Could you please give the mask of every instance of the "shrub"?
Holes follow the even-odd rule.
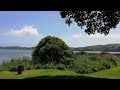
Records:
[[[31,63],[30,58],[24,57],[22,58],[13,58],[7,61],[3,61],[1,65],[0,66],[1,69],[5,71],[17,71],[17,69],[19,65],[23,65],[24,67],[29,65],[30,67],[31,65]]]
[[[102,55],[110,54],[106,51],[103,51],[99,54]]]
[[[15,67],[12,68],[9,68],[9,71],[17,71],[19,69]]]
[[[81,55],[84,55],[88,53],[84,51],[79,51],[80,56]]]
[[[109,56],[109,58],[106,56],[102,57],[99,55],[86,55],[81,58],[77,57],[76,61],[74,61],[74,66],[72,70],[74,70],[76,72],[81,74],[88,73],[96,72],[102,70],[108,69],[113,67],[116,66],[117,62],[116,64],[115,58],[113,59],[112,57],[112,60]],[[113,62],[114,60],[114,64]]]
[[[46,36],[48,37],[43,38],[38,44],[35,49],[32,55],[32,60],[34,64],[52,64],[50,63],[59,64],[59,63],[64,64],[70,62],[71,59],[65,59],[68,58],[75,58],[75,55],[71,48],[66,45],[65,42],[60,39],[56,37]],[[67,60],[69,61],[66,61]]]
[[[65,65],[61,64],[58,64],[56,67],[56,69],[61,70],[65,70],[66,66],[65,68]]]
[[[34,65],[34,69],[42,69],[42,66],[40,65]]]
[[[92,56],[88,58],[90,61],[98,61],[99,60],[98,57]]]
[[[45,64],[47,65],[42,65],[42,69],[55,69],[55,65],[53,64]]]
[[[2,69],[4,68],[0,66],[0,72],[1,72],[5,71]]]
[[[26,71],[27,70],[30,70],[34,68],[32,65],[28,65],[24,67]]]

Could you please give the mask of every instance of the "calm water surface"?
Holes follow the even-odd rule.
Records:
[[[30,57],[31,57],[33,50],[26,50],[12,49],[0,49],[0,63],[4,60],[8,60],[12,58],[17,58],[25,56]],[[102,51],[85,51],[88,53],[99,53]],[[109,53],[114,54],[117,53],[115,54],[120,54],[120,52],[109,52]],[[78,51],[73,51],[76,52]]]
[[[0,49],[0,62],[1,64],[2,60],[9,60],[11,58],[17,58],[25,56],[30,57],[31,57],[32,53],[33,50],[25,50],[11,49]]]

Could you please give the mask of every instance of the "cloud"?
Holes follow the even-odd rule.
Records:
[[[119,34],[111,34],[107,36],[105,36],[102,34],[88,35],[77,34],[73,34],[72,37],[72,38],[77,39],[91,39],[89,40],[94,39],[102,39],[100,40],[107,39],[119,39],[120,38]]]
[[[6,35],[18,37],[26,37],[28,36],[33,37],[37,37],[41,35],[39,33],[36,27],[35,29],[33,26],[28,26],[26,25],[22,28],[17,30],[13,29],[3,34]]]
[[[95,45],[101,45],[115,43],[120,43],[120,33],[114,33],[107,35],[109,36],[105,36],[102,34],[88,35],[86,34],[76,34],[78,33],[74,34],[70,36],[71,35],[67,36],[61,38],[71,47],[81,47]]]
[[[69,45],[71,47],[82,47],[94,45],[102,45],[116,43],[120,43],[120,25],[119,23],[115,29],[111,29],[109,34],[106,36],[104,34],[100,34],[98,33],[89,35],[85,33],[74,33],[67,36],[68,35],[60,37],[68,44],[66,45]]]

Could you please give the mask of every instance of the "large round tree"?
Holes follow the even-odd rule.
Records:
[[[66,45],[64,41],[56,37],[48,36],[44,38],[38,43],[38,44],[35,49],[32,55],[32,59],[35,64],[49,64],[51,63],[56,64],[60,63],[65,64],[70,64],[75,57],[74,53],[70,47]]]

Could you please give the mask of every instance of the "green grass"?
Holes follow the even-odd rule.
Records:
[[[85,78],[89,79],[92,79],[92,77],[81,75],[83,74],[78,74],[74,72],[66,70],[64,71],[53,69],[41,69],[37,70],[26,70],[21,73],[23,74],[18,75],[17,72],[12,72],[6,71],[0,72],[0,79],[87,79]]]
[[[118,59],[117,64],[119,66],[115,67],[105,70],[101,70],[101,71],[88,74],[83,74],[86,76],[97,78],[101,78],[110,79],[120,79],[120,59],[119,61]]]
[[[97,72],[89,74],[85,74],[85,76],[93,77],[98,78],[102,78],[115,79],[120,79],[120,65],[119,67],[115,67],[107,70],[104,70]]]
[[[115,72],[118,71],[116,72],[120,71],[120,66],[116,71],[114,70],[115,68],[108,70],[104,71],[96,72],[98,73],[86,74],[78,74],[74,72],[66,70],[64,71],[52,69],[47,69],[31,70],[26,70],[21,73],[23,74],[18,75],[17,72],[12,72],[6,71],[0,72],[0,79],[90,79],[103,78],[120,78],[120,72],[119,74]],[[114,71],[113,74],[110,70]],[[117,74],[117,77],[116,76]]]
[[[56,76],[63,75],[70,76],[79,75],[74,72],[70,71],[64,71],[52,69],[46,69],[48,70],[44,69],[40,69],[38,70],[26,70],[21,73],[23,74],[18,75],[17,72],[12,72],[6,71],[0,72],[0,79],[19,79],[28,78],[42,76]]]
[[[0,72],[0,79],[100,79],[98,78],[103,79],[120,79],[120,66],[117,67],[115,67],[107,70],[103,70],[101,71],[88,74],[78,74],[72,71],[65,70],[65,71],[58,70],[54,69],[46,69],[30,70],[26,70],[21,73],[23,74],[17,75],[17,72],[12,72],[6,71]]]

